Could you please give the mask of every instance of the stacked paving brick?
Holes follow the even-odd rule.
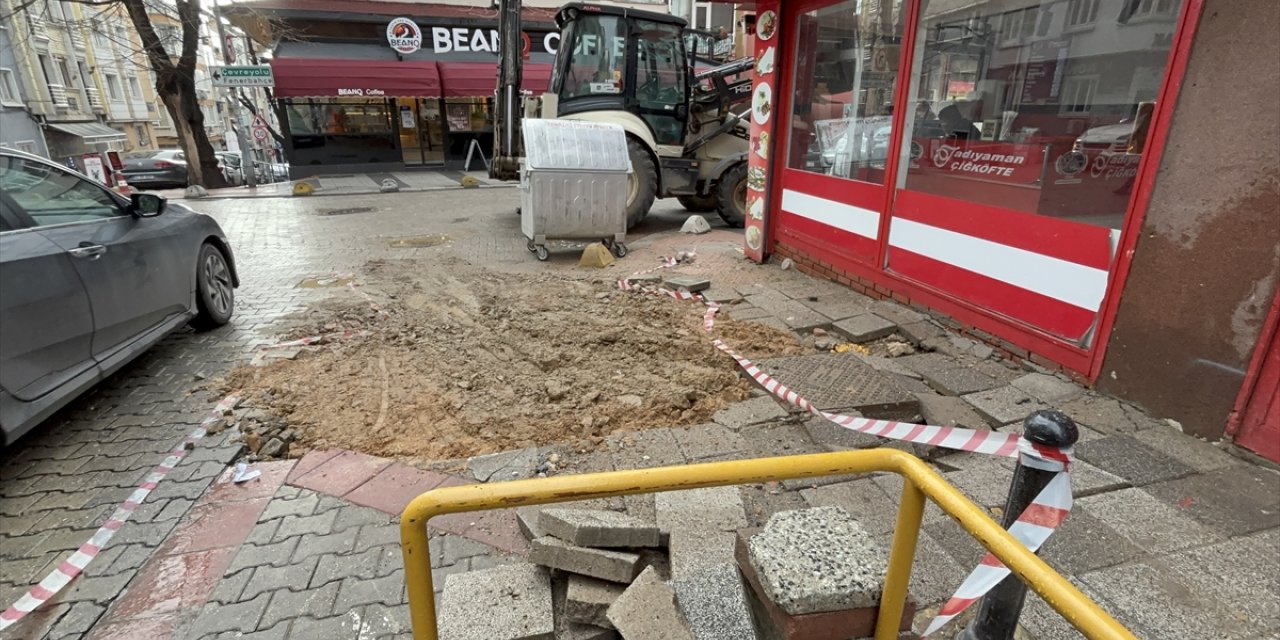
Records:
[[[440,637],[444,640],[808,640],[867,637],[872,634],[886,566],[886,552],[843,508],[827,507],[776,513],[761,530],[748,530],[740,495],[734,488],[711,488],[656,494],[656,522],[605,509],[526,507],[518,510],[520,525],[531,544],[528,561],[447,577],[441,602]]]

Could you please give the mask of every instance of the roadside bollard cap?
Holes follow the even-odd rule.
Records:
[[[1079,436],[1079,429],[1072,419],[1063,412],[1051,409],[1035,411],[1024,420],[1024,437],[1035,443],[1058,448],[1066,448],[1075,444]]]

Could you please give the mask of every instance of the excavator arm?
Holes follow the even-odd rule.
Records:
[[[494,115],[494,159],[490,166],[490,177],[502,180],[518,180],[520,160],[523,156],[522,135],[521,131],[523,58],[520,44],[522,40],[522,0],[499,0],[499,21],[500,41],[504,43],[500,53]]]

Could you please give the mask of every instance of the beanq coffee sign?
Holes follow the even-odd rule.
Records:
[[[468,27],[445,27],[437,26],[430,29],[430,46],[432,51],[439,54],[452,53],[486,52],[496,54],[500,52],[502,42],[498,30]],[[559,32],[534,33],[532,38],[530,33],[524,32],[522,36],[522,48],[525,54],[532,52],[555,54],[560,40]]]

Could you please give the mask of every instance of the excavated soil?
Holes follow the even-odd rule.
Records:
[[[356,335],[307,348],[294,359],[275,360],[266,366],[238,368],[223,381],[227,391],[239,391],[261,408],[284,419],[298,435],[301,449],[338,446],[377,455],[428,459],[450,459],[539,444],[569,443],[586,448],[612,433],[706,422],[716,410],[748,396],[749,388],[732,361],[710,345],[710,336],[702,330],[703,305],[619,291],[603,283],[578,281],[554,275],[502,275],[463,262],[374,261],[357,276],[361,286],[335,290],[335,295],[292,318],[284,339],[346,331]],[[806,352],[793,335],[767,326],[740,323],[721,316],[713,333],[754,358]]]

